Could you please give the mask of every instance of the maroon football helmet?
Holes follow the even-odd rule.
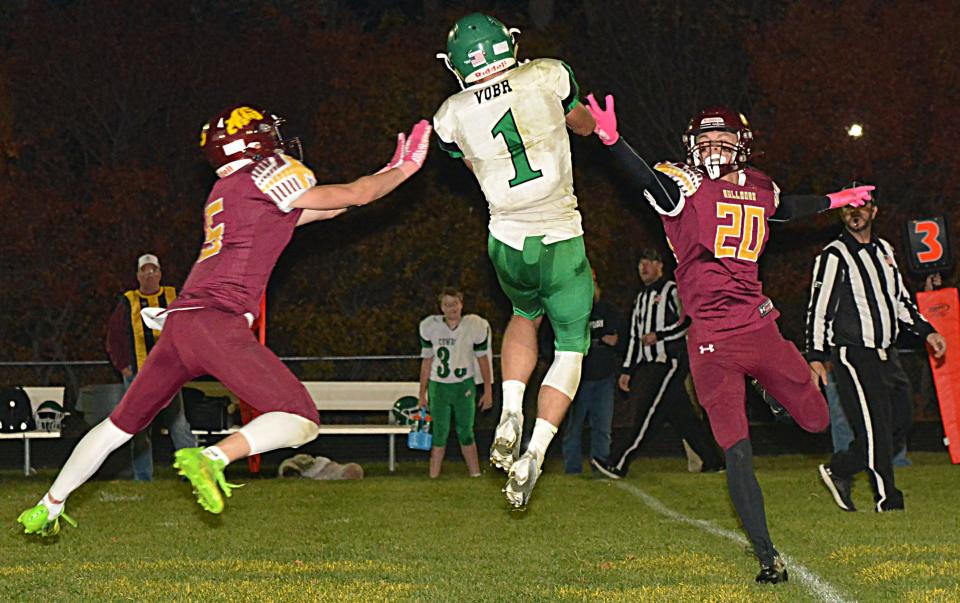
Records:
[[[690,122],[684,135],[684,142],[688,155],[687,159],[692,165],[703,168],[711,179],[716,179],[728,173],[744,168],[749,160],[753,135],[745,116],[727,107],[713,106],[700,111]],[[737,141],[734,145],[723,144],[721,146],[732,152],[733,158],[731,163],[721,163],[702,157],[696,141],[698,135],[710,131],[723,131],[736,134]],[[699,146],[707,147],[706,143]]]
[[[284,139],[279,128],[285,120],[281,117],[262,109],[244,105],[238,105],[227,109],[216,116],[202,127],[200,145],[212,166],[216,169],[228,163],[247,157],[255,161],[272,154],[282,152],[302,161],[302,148],[299,138]]]

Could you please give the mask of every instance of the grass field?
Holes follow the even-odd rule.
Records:
[[[360,482],[254,479],[232,496],[222,517],[204,513],[192,500],[188,486],[167,473],[151,484],[109,481],[89,483],[70,499],[67,510],[81,524],[46,542],[21,534],[13,520],[21,509],[36,502],[53,476],[51,472],[28,480],[11,471],[0,474],[0,599],[21,601],[225,600],[263,601],[960,601],[960,534],[957,503],[960,468],[949,465],[947,454],[913,453],[914,467],[898,470],[898,484],[906,494],[906,513],[840,512],[816,477],[818,458],[795,456],[756,459],[774,541],[790,561],[790,582],[764,588],[753,583],[758,564],[747,551],[727,496],[724,474],[688,474],[682,459],[644,459],[632,465],[630,477],[620,483],[560,474],[560,465],[549,465],[526,512],[510,512],[501,494],[502,474],[490,468],[478,480],[461,477],[463,466],[448,461],[447,476],[433,482],[425,477],[426,465],[405,464],[392,476],[381,466],[367,466],[368,478]],[[871,509],[868,484],[863,478],[855,484],[854,500],[861,509]],[[241,468],[230,477],[245,478]]]

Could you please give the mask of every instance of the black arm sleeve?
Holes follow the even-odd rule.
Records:
[[[636,152],[621,135],[617,142],[609,147],[620,165],[627,173],[636,186],[650,193],[654,205],[663,213],[671,213],[677,208],[681,200],[680,190],[676,183],[667,176],[651,168],[647,162],[641,157]]]
[[[813,215],[829,209],[830,204],[830,200],[827,196],[813,195],[791,195],[781,197],[777,210],[769,219],[773,221],[783,222],[802,217]]]

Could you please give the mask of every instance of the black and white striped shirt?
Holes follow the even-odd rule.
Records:
[[[630,326],[630,336],[622,368],[622,373],[628,373],[640,362],[667,362],[667,358],[673,358],[685,353],[684,341],[690,322],[689,317],[684,316],[681,321],[682,311],[677,292],[676,283],[671,280],[661,279],[641,289],[635,301]],[[657,342],[648,346],[641,343],[642,335],[652,332],[656,333]]]
[[[806,351],[808,360],[828,360],[831,347],[854,346],[884,349],[894,344],[901,329],[907,329],[923,339],[934,330],[919,312],[904,284],[894,258],[894,251],[889,242],[877,237],[865,244],[859,242],[845,229],[838,238],[827,245],[815,260],[806,327]]]

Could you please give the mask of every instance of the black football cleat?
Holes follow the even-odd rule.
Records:
[[[626,470],[618,468],[605,460],[598,457],[591,457],[591,466],[602,475],[610,479],[618,480],[626,476]]]
[[[905,507],[902,500],[897,503],[890,503],[875,507],[875,512],[890,512],[905,511]]]
[[[788,573],[784,562],[780,555],[775,555],[772,565],[765,565],[761,563],[761,569],[756,578],[756,582],[760,584],[774,584],[788,581]]]
[[[830,469],[823,464],[819,464],[819,475],[836,503],[842,510],[850,512],[856,511],[851,495],[851,478],[842,478],[834,475]]]

